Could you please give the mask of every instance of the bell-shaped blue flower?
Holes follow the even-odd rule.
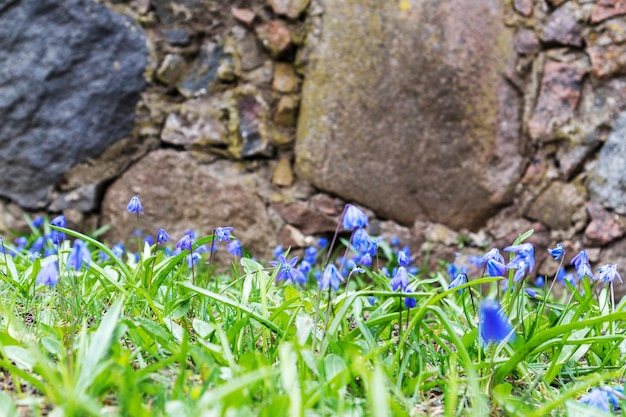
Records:
[[[554,249],[549,248],[547,249],[550,255],[552,256],[555,261],[557,261],[561,259],[565,253],[565,251],[562,244],[558,243]]]
[[[324,291],[331,287],[336,291],[341,283],[345,280],[333,263],[328,264],[320,278],[318,284],[321,291]]]
[[[135,214],[143,214],[144,212],[143,208],[138,195],[136,195],[131,198],[127,206],[127,211],[128,211]]]
[[[623,282],[621,276],[617,270],[617,264],[607,264],[598,268],[598,273],[592,278],[595,280],[600,280],[605,283],[608,282],[612,283],[616,277],[618,278],[621,284]]]
[[[163,244],[169,241],[170,237],[168,233],[162,228],[159,228],[157,232],[157,244]]]
[[[583,250],[571,260],[570,265],[574,265],[577,272],[579,278],[582,279],[586,276],[593,277],[593,275],[590,264],[589,265],[588,255],[586,250]]]
[[[84,242],[80,239],[76,239],[70,252],[67,262],[67,267],[76,271],[80,270],[84,264],[88,269],[90,264],[91,258],[91,253]]]
[[[390,283],[393,291],[396,291],[401,288],[404,292],[408,286],[408,274],[406,268],[401,266],[402,267],[398,267]]]
[[[242,248],[241,243],[239,240],[235,239],[231,241],[230,241],[226,247],[227,251],[232,255],[238,257],[242,257]]]
[[[512,335],[512,327],[508,319],[504,314],[499,303],[494,300],[485,300],[481,302],[479,309],[479,321],[480,337],[483,344],[487,345],[491,343],[499,343]]]
[[[54,286],[58,283],[59,275],[58,265],[56,260],[53,261],[50,261],[43,265],[42,265],[41,269],[37,275],[36,280],[36,284],[43,285]]]
[[[180,250],[180,251],[187,250],[191,251],[192,249],[193,243],[194,243],[192,238],[190,234],[186,234],[176,243],[176,248]]]
[[[215,229],[215,234],[217,241],[229,241],[230,239],[230,232],[235,228],[231,227],[219,227]]]
[[[347,204],[344,212],[343,223],[343,228],[346,230],[354,230],[358,228],[363,228],[368,226],[368,219],[366,214],[362,210],[351,204]]]
[[[448,289],[449,290],[455,288],[464,284],[467,283],[467,273],[463,272],[462,272],[458,274],[457,275],[453,281],[449,284]],[[458,292],[463,292],[464,288],[458,290]]]

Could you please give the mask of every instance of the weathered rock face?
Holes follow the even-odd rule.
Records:
[[[614,125],[613,131],[606,142],[601,149],[599,158],[594,172],[590,175],[588,187],[592,200],[598,202],[620,214],[626,214],[626,142],[624,138],[626,134],[626,113],[622,113]]]
[[[363,0],[327,1],[321,37],[305,76],[296,143],[296,168],[298,173],[318,187],[372,208],[380,215],[409,225],[417,219],[428,219],[456,228],[475,228],[480,226],[501,206],[511,201],[513,187],[518,180],[523,161],[520,140],[519,97],[501,76],[513,53],[512,34],[503,27],[502,3],[490,1],[410,2],[409,11],[402,12],[395,2],[374,3]]]
[[[115,14],[105,7],[90,0],[71,0],[60,2],[52,0],[20,0],[1,3],[0,8],[0,59],[3,63],[0,86],[0,163],[3,167],[0,194],[10,198],[22,206],[30,208],[45,205],[48,189],[71,167],[77,163],[100,154],[110,145],[131,132],[134,120],[134,107],[145,84],[143,73],[147,64],[148,52],[142,31],[129,20]]]
[[[186,230],[193,229],[203,236],[210,234],[215,227],[233,226],[233,234],[257,256],[268,256],[276,240],[277,230],[273,227],[262,200],[257,194],[258,188],[264,186],[260,177],[246,173],[224,160],[206,165],[199,165],[189,153],[170,150],[159,150],[148,154],[109,187],[104,198],[102,209],[103,222],[115,225],[107,239],[111,241],[131,239],[133,231],[136,227],[136,218],[125,210],[131,196],[138,194],[143,202],[145,214],[140,218],[142,228],[146,234],[155,235],[158,228],[165,228],[173,239],[179,239]]]

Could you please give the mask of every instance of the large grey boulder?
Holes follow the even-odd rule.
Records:
[[[381,216],[411,225],[417,219],[434,221],[455,228],[478,228],[501,206],[510,203],[523,163],[523,141],[520,132],[520,98],[503,76],[513,56],[512,35],[503,25],[504,2],[491,0],[411,1],[406,11],[395,1],[376,2],[365,0],[326,0],[320,42],[314,49],[304,82],[296,142],[296,171],[321,189],[372,208]]]
[[[131,133],[134,120],[134,107],[145,84],[143,74],[147,63],[148,53],[143,32],[131,21],[90,0],[15,0],[0,2],[0,132],[0,164],[3,168],[0,183],[0,195],[13,199],[23,207],[34,208],[46,204],[48,189],[71,167],[77,163],[98,155],[114,142]]]

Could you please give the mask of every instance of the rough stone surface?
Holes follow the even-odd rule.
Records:
[[[587,52],[591,60],[593,74],[597,77],[603,78],[626,73],[626,21],[623,19],[615,19],[591,28],[586,36],[587,48]]]
[[[534,31],[530,30],[531,29],[519,28],[515,34],[514,39],[514,45],[517,52],[521,54],[533,54],[538,52],[541,48],[541,46],[538,38]]]
[[[287,25],[282,20],[274,20],[267,24],[262,25],[257,28],[257,34],[265,47],[273,57],[280,57],[286,54],[291,48],[291,34]]]
[[[199,53],[193,66],[189,72],[180,83],[179,90],[182,95],[189,98],[213,92],[219,89],[219,85],[218,70],[225,61],[233,59],[225,53],[223,46],[213,42],[206,42],[201,48]]]
[[[626,0],[600,0],[593,7],[591,15],[590,20],[592,24],[598,23],[613,17],[624,15],[626,14]]]
[[[277,105],[276,111],[274,115],[274,122],[279,125],[284,126],[291,126],[295,124],[295,111],[297,106],[297,102],[295,98],[291,96],[286,95],[281,97]]]
[[[586,204],[587,211],[592,220],[591,221],[585,230],[583,242],[585,246],[603,246],[620,237],[624,234],[624,231],[617,220],[615,215],[613,215],[604,209],[601,204],[591,201]]]
[[[224,104],[221,100],[213,98],[198,98],[200,99],[189,100],[182,104],[179,111],[170,114],[167,118],[161,136],[162,140],[167,143],[184,146],[193,144],[201,146],[214,146],[229,145],[227,126],[222,120]]]
[[[533,13],[533,1],[531,0],[514,0],[513,5],[516,11],[522,15],[526,17],[530,17]]]
[[[487,1],[428,2],[407,12],[400,11],[395,2],[370,3],[364,0],[340,0],[327,3],[320,39],[305,77],[296,139],[296,172],[320,188],[374,209],[378,215],[410,225],[418,218],[432,220],[454,228],[481,226],[500,206],[511,202],[513,188],[519,178],[523,159],[520,140],[519,97],[502,75],[513,56],[512,35],[503,25],[503,3]]]
[[[285,93],[289,93],[296,92],[298,88],[298,78],[295,72],[295,70],[292,64],[279,62],[280,63],[276,63],[274,70],[274,76],[272,86],[273,90]]]
[[[337,219],[329,216],[321,212],[314,207],[302,202],[297,202],[289,204],[277,203],[271,204],[271,208],[277,212],[285,222],[298,228],[306,235],[317,234],[334,232],[337,226]]]
[[[307,6],[310,0],[269,0],[269,4],[273,9],[276,14],[281,15],[285,15],[292,19],[296,19],[303,13]]]
[[[583,43],[582,31],[583,25],[577,21],[576,10],[572,7],[567,7],[574,3],[569,3],[556,9],[549,17],[543,31],[542,40],[546,43],[553,43],[578,47],[582,47]]]
[[[580,97],[582,85],[582,80],[586,71],[574,63],[564,63],[549,60],[545,63],[540,95],[532,117],[528,124],[530,134],[534,139],[543,140],[551,140],[558,129],[573,116]]]
[[[585,201],[585,195],[584,188],[576,186],[570,183],[553,182],[531,205],[526,214],[529,218],[534,219],[553,229],[568,229],[573,226],[573,220],[577,211],[584,207]]]
[[[258,257],[270,256],[271,248],[275,245],[277,232],[272,226],[264,204],[256,190],[262,186],[260,177],[245,173],[224,159],[208,165],[199,165],[189,154],[172,150],[159,150],[149,154],[130,169],[109,187],[104,198],[102,209],[103,223],[113,225],[106,237],[108,241],[128,240],[136,226],[136,219],[124,209],[132,195],[139,195],[142,200],[145,213],[140,218],[141,226],[147,233],[154,234],[158,228],[165,228],[173,239],[179,239],[186,230],[194,229],[202,236],[209,234],[215,227],[230,226],[235,228],[233,234]]]
[[[130,21],[89,0],[70,0],[61,2],[49,0],[4,2],[0,9],[0,61],[4,63],[0,83],[0,163],[3,167],[0,194],[14,200],[24,207],[34,208],[45,204],[49,188],[71,167],[77,163],[98,155],[111,144],[130,134],[134,120],[134,108],[145,85],[143,74],[147,63],[148,53],[143,32]]]
[[[277,186],[286,187],[293,185],[294,179],[290,161],[288,158],[281,158],[276,165],[273,175],[272,180],[272,184]]]
[[[620,214],[626,214],[626,142],[624,139],[626,136],[626,112],[621,114],[613,127],[613,130],[608,139],[602,148],[594,171],[590,174],[587,186],[592,200],[600,203],[605,207],[609,208]]]
[[[255,19],[256,18],[256,14],[253,10],[245,8],[234,8],[232,11],[233,16],[239,21],[249,27],[252,27]]]

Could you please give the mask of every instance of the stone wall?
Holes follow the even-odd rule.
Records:
[[[546,259],[545,248],[562,240],[571,255],[584,246],[594,261],[626,264],[626,144],[626,1],[456,0],[447,2],[348,0],[138,0],[95,3],[77,0],[74,9],[91,8],[125,27],[115,31],[132,39],[145,39],[146,48],[135,47],[132,60],[120,51],[109,54],[112,83],[121,79],[114,69],[144,58],[143,86],[126,90],[135,110],[131,127],[121,115],[131,115],[125,104],[104,118],[102,110],[116,106],[94,94],[67,117],[78,121],[93,120],[106,139],[94,138],[90,129],[71,139],[72,146],[98,139],[88,152],[77,149],[41,181],[30,202],[24,180],[4,179],[0,186],[3,197],[0,230],[24,228],[20,207],[65,213],[74,225],[88,231],[106,223],[112,226],[106,238],[112,242],[130,237],[136,221],[124,208],[130,196],[139,194],[144,203],[143,227],[149,234],[164,226],[176,239],[188,228],[203,234],[218,226],[235,226],[235,235],[260,258],[267,257],[276,243],[299,248],[321,234],[331,234],[345,201],[354,201],[373,211],[372,234],[396,235],[415,249],[450,261],[461,247],[462,258],[481,252],[489,245],[506,245],[532,226],[539,258]],[[0,7],[0,21],[33,9],[34,1],[14,0]],[[31,144],[18,150],[28,160],[32,152],[46,155],[64,145],[48,136],[44,146]],[[15,152],[7,143],[21,143],[19,131],[2,131],[0,154]],[[67,87],[53,108],[65,108],[63,98],[87,89],[63,79],[59,85]],[[106,62],[94,45],[85,61]],[[1,44],[15,42],[13,35],[0,31]],[[98,113],[81,117],[82,110],[94,106]],[[538,268],[543,274],[551,271],[547,264]],[[24,190],[22,197],[9,190]],[[63,116],[52,112],[51,121]]]

